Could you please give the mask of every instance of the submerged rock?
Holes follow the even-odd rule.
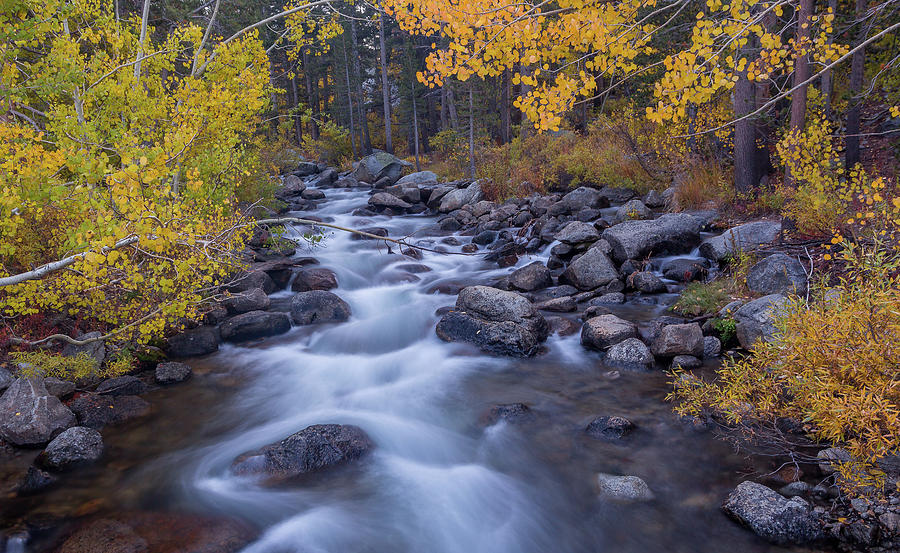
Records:
[[[597,482],[601,495],[617,500],[632,501],[649,501],[655,498],[654,494],[644,480],[636,476],[619,476],[601,473],[597,475]]]
[[[288,479],[342,465],[361,458],[372,449],[373,443],[362,429],[353,425],[321,424],[308,427],[276,443],[265,446],[261,449],[245,453],[237,457],[232,464],[232,472],[242,475],[259,475],[278,480]]]
[[[483,418],[485,423],[490,424],[494,424],[502,420],[511,424],[520,424],[529,422],[534,419],[534,414],[528,406],[522,403],[511,403],[509,404],[502,404],[494,405]]]
[[[112,424],[117,424],[149,414],[150,404],[136,396],[104,396],[93,394],[84,394],[70,403],[70,407],[77,417],[78,421],[81,425],[96,429]]]
[[[168,345],[167,350],[170,356],[176,358],[181,358],[205,355],[216,352],[219,348],[220,336],[218,331],[214,327],[206,326],[202,326],[173,336],[168,339]]]
[[[799,497],[787,499],[765,486],[751,481],[744,481],[729,495],[723,506],[723,510],[729,515],[748,527],[754,532],[767,540],[780,545],[801,544],[817,540],[822,537],[822,526],[807,502]]]
[[[587,434],[595,438],[607,440],[617,440],[622,438],[634,429],[634,424],[626,418],[617,416],[599,416],[590,422],[585,430]]]
[[[165,385],[169,385],[185,381],[192,376],[192,371],[191,367],[183,363],[175,362],[159,363],[155,369],[155,380],[158,384]]]
[[[444,315],[436,327],[437,336],[446,341],[462,341],[475,344],[485,351],[504,355],[521,356],[530,356],[537,352],[539,344],[545,340],[550,332],[548,323],[532,304],[523,296],[516,293],[485,286],[470,286],[461,290],[457,298],[456,309]]]
[[[75,423],[75,415],[59,399],[48,392],[40,378],[18,378],[7,389],[0,398],[0,438],[14,445],[25,447],[34,447],[41,446],[49,442],[64,430]]]

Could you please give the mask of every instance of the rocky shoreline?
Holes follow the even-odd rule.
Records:
[[[324,165],[305,162],[285,175],[276,196],[287,204],[285,210],[313,218],[318,207],[327,203],[330,188],[370,189],[368,205],[353,214],[362,217],[439,214],[435,223],[422,229],[399,250],[410,258],[406,270],[411,276],[430,269],[415,262],[421,256],[414,246],[480,257],[499,268],[514,267],[523,256],[549,251],[546,262],[538,261],[516,268],[500,278],[449,286],[435,292],[448,295],[448,305],[440,310],[435,335],[445,341],[467,343],[489,354],[524,358],[542,354],[548,336],[580,334],[581,346],[596,353],[611,372],[696,368],[726,353],[718,331],[707,321],[668,315],[636,323],[613,313],[611,305],[655,303],[690,282],[710,277],[731,254],[773,244],[782,231],[779,221],[754,221],[714,234],[715,212],[665,213],[671,190],[638,198],[632,190],[588,186],[499,203],[485,200],[479,181],[442,182],[428,170],[401,176],[408,163],[380,152],[362,160],[346,175]],[[295,243],[259,230],[249,245],[247,270],[227,286],[226,297],[204,315],[201,324],[169,339],[165,351],[169,358],[144,372],[87,384],[22,377],[0,368],[0,436],[4,455],[31,455],[34,459],[25,472],[9,479],[9,494],[38,494],[56,484],[59,475],[98,461],[103,455],[103,427],[139,420],[153,409],[143,397],[151,388],[176,385],[191,377],[190,359],[216,352],[222,342],[242,343],[283,334],[298,326],[346,323],[352,316],[350,304],[333,292],[338,286],[335,274],[312,257],[298,257]],[[891,551],[900,546],[900,495],[875,502],[841,497],[828,478],[833,469],[827,459],[840,457],[840,450],[824,449],[821,462],[796,471],[777,491],[748,479],[723,500],[726,513],[766,540],[782,545],[810,543],[850,550]],[[234,459],[231,470],[237,475],[275,484],[363,460],[376,443],[357,426],[342,424],[316,424]],[[163,514],[135,513],[112,519],[88,520],[58,545],[57,552],[97,551],[98,541],[112,535],[118,551],[236,551],[254,537],[252,531],[231,520],[188,516],[179,535],[163,539],[148,533],[148,520],[160,521]],[[791,294],[806,294],[808,273],[799,261],[778,252],[761,259],[748,271],[747,286],[758,298],[728,305],[721,315],[734,318],[738,344],[744,348],[774,335],[773,315]],[[638,476],[597,474],[597,493],[617,501],[653,501],[654,491]],[[622,440],[634,428],[630,420],[604,414],[591,421],[584,433],[598,440]],[[484,419],[518,424],[533,416],[527,404],[498,404]],[[67,354],[86,353],[102,364],[106,352],[96,344],[67,348]],[[358,229],[375,236],[388,236],[388,229],[374,226]],[[288,289],[293,293],[289,299],[269,296]]]

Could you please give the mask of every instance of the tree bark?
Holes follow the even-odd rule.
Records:
[[[349,62],[347,52],[346,41],[342,39],[344,54],[345,78],[347,95],[350,132],[351,148],[353,157],[357,158],[357,152],[355,134],[354,116],[353,113],[354,109],[352,100],[351,85],[349,71]]]
[[[458,116],[455,102],[455,98],[452,85],[449,81],[445,81],[444,85],[447,95],[447,107],[450,120],[450,124],[454,131],[458,131],[459,129]]]
[[[501,83],[500,108],[501,123],[500,132],[501,143],[506,145],[510,140],[511,121],[510,114],[510,95],[509,91],[510,85],[510,77],[508,69],[503,72]]]
[[[740,73],[733,92],[733,106],[735,115],[738,119],[735,125],[734,138],[734,183],[736,191],[740,193],[747,193],[755,190],[759,183],[761,174],[758,167],[757,138],[755,121],[751,118],[745,119],[739,119],[754,110],[756,103],[755,84],[746,77],[746,73]]]
[[[386,43],[384,19],[385,15],[382,11],[379,18],[380,61],[381,67],[382,93],[384,125],[385,129],[385,148],[387,152],[393,153],[392,134],[391,107],[391,98],[389,81],[388,76],[388,60]]]
[[[833,114],[833,70],[827,70],[822,74],[821,81],[821,89],[824,96],[824,107],[826,117],[830,119]],[[832,14],[837,14],[837,0],[829,0],[828,4]],[[833,41],[832,36],[828,36],[828,42],[830,45]]]
[[[417,116],[417,108],[414,76],[411,85],[411,92],[413,123],[413,135],[414,151],[416,166],[416,172],[421,171],[419,152],[419,136]]]
[[[470,179],[474,180],[476,172],[475,161],[474,132],[474,115],[473,92],[474,85],[470,83],[468,92],[469,108],[469,126],[468,130],[469,152],[469,173]]]
[[[308,104],[312,112],[313,118],[310,122],[310,135],[313,140],[318,140],[319,136],[317,120],[315,120],[319,113],[318,90],[318,78],[316,82],[315,92],[313,89],[312,82],[312,67],[309,61],[308,48],[303,48],[302,53],[302,64]]]
[[[360,148],[364,154],[369,155],[372,150],[368,127],[367,112],[365,105],[364,91],[362,85],[362,75],[360,67],[360,58],[358,44],[358,38],[355,18],[351,20],[351,35],[353,59],[353,67],[357,100],[356,105],[358,113],[361,133],[360,140]],[[355,2],[354,4],[354,16],[355,14]]]
[[[805,54],[797,57],[794,63],[793,85],[795,89],[791,94],[790,117],[789,131],[794,132],[801,132],[805,129],[808,91],[808,85],[804,84],[810,77],[810,71],[809,56]],[[810,29],[813,5],[814,0],[801,0],[797,16],[797,26],[795,36],[797,42],[804,45],[808,43],[810,35]],[[793,179],[787,168],[785,174],[785,183],[791,186]]]
[[[845,166],[848,170],[859,163],[861,157],[860,146],[860,132],[861,98],[863,88],[865,57],[865,47],[860,47],[853,54],[851,60],[850,83],[850,107],[847,114],[846,127],[846,141]],[[867,10],[867,0],[856,0],[855,7],[856,18],[860,25],[857,37],[857,44],[862,44],[865,40],[867,26],[863,25],[861,21]]]
[[[296,110],[299,106],[299,96],[295,73],[291,78],[291,87],[293,99],[293,107],[296,109],[292,116],[294,124],[295,133],[298,145],[302,145],[303,141],[302,132],[302,123],[300,118],[296,112]]]

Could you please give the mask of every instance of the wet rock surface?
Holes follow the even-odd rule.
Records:
[[[822,525],[806,501],[798,497],[787,499],[768,487],[749,481],[744,481],[729,496],[722,507],[726,513],[747,526],[757,534],[771,542],[782,545],[809,543],[823,537]]]

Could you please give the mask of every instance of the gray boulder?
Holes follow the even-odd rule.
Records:
[[[59,398],[65,398],[72,395],[76,390],[76,386],[75,382],[60,379],[53,377],[47,377],[42,380],[49,394]]]
[[[609,206],[609,201],[596,189],[585,187],[579,187],[563,196],[560,202],[570,211],[577,211],[585,207],[594,208],[603,208]]]
[[[794,294],[805,297],[808,289],[808,279],[803,266],[799,260],[780,253],[776,253],[761,260],[751,267],[746,278],[747,286],[752,292],[760,294],[777,294],[789,295]]]
[[[0,367],[0,392],[8,388],[15,380],[15,378],[10,371],[5,368]]]
[[[442,199],[449,193],[457,189],[455,186],[445,185],[439,185],[431,188],[430,187],[428,199],[426,203],[427,207],[431,209],[437,210],[441,204]]]
[[[352,425],[321,424],[308,427],[276,443],[265,446],[261,449],[245,453],[237,457],[232,464],[232,472],[241,475],[254,475],[263,476],[273,480],[284,480],[346,464],[361,458],[372,449],[373,443],[362,429]]]
[[[368,201],[369,205],[379,209],[388,208],[404,210],[413,206],[399,197],[386,192],[379,192],[370,197]]]
[[[637,336],[637,329],[634,324],[611,314],[607,314],[591,318],[584,322],[581,334],[581,344],[588,348],[598,350],[605,350],[623,341]]]
[[[103,452],[103,439],[97,430],[87,427],[79,426],[67,429],[51,441],[39,457],[40,464],[48,468],[60,471],[69,469],[79,465],[93,462],[100,458]]]
[[[299,162],[297,169],[292,173],[299,177],[312,175],[318,173],[319,169],[316,163],[310,162]]]
[[[253,289],[226,297],[221,303],[225,307],[229,314],[239,314],[254,311],[266,310],[270,305],[270,300],[266,293],[260,288],[253,288]]]
[[[622,222],[630,220],[637,220],[650,219],[653,217],[653,213],[640,199],[632,199],[619,207],[616,212],[616,222]]]
[[[521,291],[532,291],[545,288],[552,286],[552,279],[550,271],[543,263],[537,261],[515,270],[509,276],[509,283],[511,287]]]
[[[197,328],[188,330],[173,336],[168,339],[167,349],[169,356],[176,358],[181,358],[205,355],[212,353],[218,350],[220,340],[220,336],[215,328],[208,326],[202,326]]]
[[[75,415],[54,396],[47,391],[41,378],[18,378],[7,389],[0,398],[0,438],[14,445],[25,447],[36,447],[46,444],[65,429],[75,424]]]
[[[608,351],[604,360],[605,364],[614,368],[621,368],[633,370],[644,370],[650,368],[654,362],[654,358],[650,349],[639,338],[629,338],[611,346]]]
[[[227,341],[236,342],[278,335],[288,332],[291,326],[289,317],[284,313],[276,312],[253,311],[237,315],[223,322],[220,328],[222,339]]]
[[[159,384],[164,385],[168,385],[182,382],[188,379],[192,376],[192,371],[191,367],[183,363],[177,362],[164,362],[158,364],[155,369],[155,381]]]
[[[321,290],[313,290],[296,294],[291,301],[291,317],[297,325],[306,325],[320,323],[333,323],[347,321],[351,314],[350,306],[338,296],[330,292]]]
[[[750,349],[757,340],[771,341],[777,331],[775,325],[776,317],[788,302],[787,298],[780,294],[772,294],[746,303],[732,314],[736,322],[736,332],[738,340],[744,349]]]
[[[570,284],[581,290],[592,290],[601,286],[605,286],[619,278],[619,273],[612,261],[599,249],[591,249],[570,263],[560,277],[560,282]]]
[[[127,395],[119,396],[113,396],[94,394],[83,394],[69,404],[77,418],[79,425],[97,429],[101,428],[107,425],[119,424],[145,415],[150,412],[150,404],[138,396]]]
[[[769,488],[755,482],[745,481],[738,485],[736,489],[730,493],[722,508],[727,514],[746,526],[758,535],[769,541],[779,545],[803,544],[820,539],[823,535],[822,524],[817,518],[810,505],[800,497],[785,498]]]
[[[470,286],[461,290],[457,298],[455,310],[447,313],[440,320],[436,328],[437,336],[446,341],[460,341],[472,343],[486,351],[503,355],[522,356],[532,356],[538,349],[539,344],[548,338],[549,326],[546,320],[526,298],[516,293],[484,286]]]
[[[663,293],[667,291],[667,288],[660,278],[650,271],[641,271],[630,274],[627,280],[629,286],[635,290],[647,294]]]
[[[399,179],[396,183],[396,185],[405,186],[414,186],[433,185],[437,184],[438,176],[434,173],[430,171],[421,171],[409,174]]]
[[[83,353],[95,361],[95,366],[100,367],[106,358],[105,341],[96,339],[103,335],[100,331],[87,332],[76,337],[76,340],[83,341],[91,339],[93,341],[83,345],[78,345],[69,343],[65,344],[61,351],[61,355],[69,357],[73,357]]]
[[[593,242],[599,239],[600,235],[594,226],[588,223],[577,221],[572,221],[564,227],[555,235],[555,239],[567,244],[578,244],[588,242]]]
[[[446,213],[462,208],[464,205],[473,204],[479,201],[482,197],[482,192],[480,183],[476,181],[464,188],[452,190],[442,197],[438,209],[439,212]]]
[[[597,482],[600,494],[608,498],[623,501],[649,501],[653,500],[655,496],[646,483],[640,478],[636,476],[621,476],[601,473],[597,475]]]
[[[722,346],[721,340],[717,337],[713,336],[705,336],[703,343],[704,344],[703,353],[703,358],[712,358],[717,357],[721,354]]]
[[[731,228],[719,236],[704,240],[700,247],[700,255],[715,261],[721,261],[735,252],[753,250],[764,244],[774,242],[781,230],[781,223],[776,221],[757,221],[744,224]]]
[[[626,221],[605,229],[601,236],[611,245],[613,259],[620,263],[630,259],[641,259],[651,254],[673,254],[689,251],[700,242],[700,229],[697,219],[687,214],[674,213],[665,215],[653,220],[638,220]]]
[[[411,164],[388,153],[381,151],[377,151],[359,161],[358,165],[350,175],[358,180],[370,183],[374,183],[383,178],[387,178],[392,184],[398,180],[404,167],[410,166]]]
[[[686,324],[671,324],[663,326],[651,347],[652,354],[662,357],[672,357],[680,355],[702,356],[704,349],[704,339],[701,327],[696,323],[688,323]]]
[[[291,285],[291,290],[297,292],[305,292],[315,290],[331,290],[338,286],[335,273],[327,268],[316,267],[316,268],[301,269],[297,273]]]
[[[708,261],[689,258],[678,258],[666,262],[662,267],[663,276],[668,279],[683,282],[688,282],[705,279],[709,272],[707,267]]]
[[[147,386],[137,377],[130,375],[122,375],[124,376],[115,377],[104,380],[96,389],[96,393],[114,396],[129,395],[138,395],[147,392]]]

